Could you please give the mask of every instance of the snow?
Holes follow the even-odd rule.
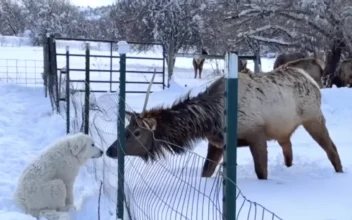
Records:
[[[118,45],[118,50],[119,54],[127,54],[129,51],[130,50],[129,45],[126,41],[120,41],[116,44]]]
[[[21,213],[12,200],[12,193],[16,186],[20,174],[27,164],[50,144],[54,140],[65,135],[65,121],[63,117],[56,114],[52,115],[51,110],[50,101],[43,96],[43,89],[26,87],[10,84],[0,84],[0,90],[1,94],[7,94],[0,97],[0,109],[1,113],[0,122],[0,155],[2,156],[0,170],[0,220],[30,220],[35,219],[32,217]],[[92,209],[88,206],[96,206],[98,200],[92,199],[98,191],[97,185],[90,176],[89,169],[85,167],[81,171],[76,183],[75,194],[77,208],[83,210],[89,210],[88,215],[84,211],[77,213],[71,213],[78,219],[96,219],[97,208]],[[102,219],[107,219],[103,215]]]
[[[262,217],[263,210],[256,202],[285,220],[309,220],[313,219],[330,220],[352,220],[352,215],[349,211],[352,188],[348,187],[352,179],[351,141],[352,105],[352,90],[347,88],[322,89],[323,99],[322,107],[330,134],[338,149],[344,169],[344,174],[336,174],[325,153],[313,140],[303,128],[299,127],[292,137],[294,159],[292,168],[285,168],[281,149],[276,142],[269,142],[269,179],[265,181],[257,180],[254,170],[252,157],[248,148],[238,148],[238,165],[237,174],[238,186],[243,194],[237,199],[237,209],[240,214],[239,219],[276,219],[267,210]],[[199,177],[207,150],[207,141],[201,141],[192,152],[184,156],[173,157],[153,164],[146,164],[137,158],[126,157],[126,195],[131,211],[139,220],[150,219],[156,220],[173,219],[221,219],[219,212],[222,208],[222,180],[216,177],[205,179]],[[21,172],[28,163],[56,139],[65,135],[65,116],[52,114],[49,98],[45,98],[41,82],[36,85],[19,86],[25,75],[8,74],[16,80],[6,82],[1,74],[0,89],[0,153],[1,157],[0,168],[0,220],[33,220],[34,218],[25,214],[13,203],[12,196]],[[81,169],[75,184],[75,203],[77,210],[70,213],[71,219],[76,220],[98,219],[98,205],[100,181],[103,180],[103,192],[100,203],[100,219],[115,219],[116,183],[116,161],[105,157],[90,161]],[[206,60],[204,79],[193,79],[192,61],[188,58],[177,58],[175,75],[170,83],[171,87],[161,92],[160,88],[150,95],[147,108],[162,105],[170,105],[177,98],[191,89],[193,95],[205,88],[206,83],[214,77],[212,68],[215,64]],[[96,119],[97,128],[92,128],[93,134],[100,146],[105,149],[116,137],[116,115],[110,106],[117,101],[116,94],[96,95],[96,99],[102,108],[111,109],[104,115],[110,119],[96,117],[100,114],[91,114],[91,120]],[[28,58],[40,61],[42,57],[42,48],[38,47],[24,46],[20,47],[1,47],[0,59],[15,59],[22,62]],[[141,112],[145,95],[126,94],[126,107]],[[160,63],[137,61],[126,64],[132,68],[148,68],[152,66],[161,67]],[[269,71],[272,67],[273,59],[262,58],[262,70]],[[27,70],[26,74],[39,74],[43,67],[39,67],[34,70]],[[143,53],[138,56],[160,56],[157,52]],[[145,75],[139,74],[143,76],[132,75],[133,80],[146,80]],[[84,65],[84,61],[76,60],[77,67]],[[71,51],[85,53],[77,46]],[[94,54],[104,54],[103,49],[94,51]],[[95,135],[100,131],[104,141]],[[249,68],[253,70],[253,62],[249,62]],[[0,62],[0,73],[5,72]],[[65,51],[64,44],[60,50]],[[119,65],[116,60],[113,65]],[[222,62],[219,68],[224,68]],[[136,88],[131,85],[130,89]]]

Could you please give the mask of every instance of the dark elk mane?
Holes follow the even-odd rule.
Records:
[[[154,131],[154,136],[152,146],[148,153],[142,158],[146,161],[150,160],[153,161],[160,157],[165,157],[165,151],[166,151],[174,155],[179,155],[184,153],[193,148],[194,144],[198,141],[205,138],[207,134],[208,134],[215,129],[221,131],[222,129],[222,117],[224,105],[224,94],[225,86],[224,78],[222,77],[213,82],[205,91],[199,93],[197,96],[191,97],[190,92],[177,100],[169,107],[165,107],[161,106],[153,108],[135,116],[141,120],[146,119],[156,119],[156,128]]]

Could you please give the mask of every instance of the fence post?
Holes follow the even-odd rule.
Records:
[[[67,134],[71,133],[70,132],[70,76],[69,72],[70,67],[69,62],[70,64],[69,59],[70,55],[69,54],[69,46],[66,46],[66,126]]]
[[[57,106],[57,95],[56,91],[57,85],[56,81],[55,76],[57,76],[57,72],[55,64],[56,61],[54,59],[56,56],[55,49],[54,51],[55,46],[54,42],[54,38],[52,34],[48,33],[47,35],[48,39],[48,51],[49,55],[48,60],[49,65],[48,70],[49,70],[47,74],[47,87],[49,96],[52,107],[53,112],[59,112],[59,110]]]
[[[166,53],[164,44],[162,44],[163,56],[163,63],[162,67],[163,73],[163,81],[162,79],[163,83],[163,91],[165,88],[165,64],[166,60],[165,62],[166,57]]]
[[[129,44],[125,41],[119,41],[117,45],[118,45],[118,51],[120,55],[120,65],[119,90],[118,123],[117,127],[118,131],[118,138],[119,142],[118,157],[118,183],[117,214],[117,218],[122,220],[124,215],[124,175],[124,168],[125,163],[124,159],[125,153],[125,105],[126,87],[125,89],[126,83],[126,55],[129,51]]]
[[[48,34],[50,33],[45,33],[47,34],[43,36],[43,43],[44,41],[43,48],[43,55],[44,65],[42,76],[41,74],[43,81],[44,85],[44,89],[45,97],[47,97],[47,82],[50,65],[49,62],[49,44],[48,39],[50,35]]]
[[[89,133],[89,110],[90,102],[89,104],[90,98],[89,100],[90,96],[90,44],[88,43],[86,43],[85,60],[86,61],[85,64],[85,98],[84,117],[84,133],[87,134]]]
[[[58,114],[59,112],[60,114],[60,103],[59,86],[57,70],[57,66],[56,49],[56,42],[54,34],[51,34],[51,38],[50,36],[52,46],[51,47],[51,57],[52,55],[51,62],[51,67],[53,68],[51,72],[53,78],[52,79],[55,90],[54,89],[55,105]]]
[[[237,172],[236,168],[237,164],[237,127],[238,93],[238,57],[237,53],[233,52],[227,53],[225,58],[226,62],[227,73],[225,76],[226,80],[225,105],[225,130],[226,143],[224,151],[224,158],[223,165],[224,175],[223,212],[226,220],[236,220],[236,180]]]
[[[111,40],[110,45],[110,92],[112,92],[112,79],[113,81],[112,77],[113,61],[113,57],[112,59],[113,53],[113,43]]]
[[[260,54],[258,49],[255,53],[255,58],[254,62],[255,66],[253,67],[255,67],[255,71],[256,73],[261,72],[261,67]]]

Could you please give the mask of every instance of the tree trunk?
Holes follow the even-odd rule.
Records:
[[[168,82],[167,87],[169,87],[169,81],[170,81],[173,74],[174,67],[176,58],[175,59],[174,54],[168,54],[166,58],[166,61],[168,69]],[[170,64],[171,62],[171,66]]]
[[[340,59],[341,59],[342,49],[345,45],[344,41],[340,39],[335,39],[332,44],[331,47],[331,49],[326,53],[325,66],[324,72],[324,76],[329,75],[333,75],[335,72],[338,66]]]
[[[170,83],[169,84],[171,77],[172,77],[175,63],[175,49],[174,40],[175,39],[171,38],[168,45],[166,59],[167,64],[168,68],[168,83],[167,87],[169,87]]]

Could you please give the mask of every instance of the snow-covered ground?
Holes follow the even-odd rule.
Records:
[[[237,202],[240,219],[273,219],[269,212],[262,216],[263,209],[254,206],[248,200],[261,204],[281,218],[286,220],[352,220],[352,215],[349,209],[349,203],[352,196],[352,188],[347,187],[352,180],[351,143],[352,125],[352,90],[345,88],[323,89],[323,104],[322,109],[326,117],[328,129],[339,151],[345,173],[336,175],[325,153],[301,127],[292,136],[294,164],[291,168],[285,168],[281,149],[276,142],[269,142],[269,181],[259,181],[256,177],[249,148],[238,149],[238,186],[247,200],[240,196]],[[221,209],[222,194],[221,181],[216,177],[205,180],[200,178],[200,172],[206,152],[206,141],[201,141],[194,150],[195,154],[171,158],[152,165],[145,165],[140,159],[126,158],[126,191],[131,210],[137,220],[150,219],[154,220],[175,219],[222,219],[217,209]],[[65,135],[65,119],[59,115],[52,115],[49,99],[44,97],[43,89],[39,84],[35,87],[27,87],[0,82],[0,111],[0,154],[2,158],[0,164],[0,220],[32,220],[33,218],[22,213],[12,201],[12,194],[17,184],[18,177],[27,163],[55,139]],[[90,162],[82,168],[75,185],[75,203],[78,210],[71,213],[72,220],[98,219],[98,199],[102,165],[113,170],[104,171],[103,175],[116,173],[115,161],[104,157]],[[170,104],[189,89],[203,85],[212,78],[212,63],[206,62],[206,75],[203,80],[193,79],[193,74],[191,60],[186,58],[177,58],[175,76],[170,88],[161,92],[154,92],[149,99],[148,108],[162,104]],[[116,183],[116,176],[103,176],[106,193],[100,199],[100,219],[114,219],[115,208],[112,201],[116,201],[116,192],[111,191]],[[42,47],[0,47],[0,59],[16,59],[20,60],[33,59],[42,60]],[[106,143],[100,143],[104,149],[115,138],[116,124],[111,119],[107,122],[101,122],[101,132],[106,134]],[[126,100],[127,106],[137,111],[142,109],[144,95],[127,95]],[[116,97],[107,95],[99,96],[97,101],[107,106],[112,98],[116,103]],[[262,58],[263,71],[271,70],[273,60]],[[144,68],[158,64],[130,63],[133,68],[138,64]],[[253,62],[248,66],[253,70]],[[143,80],[149,81],[143,75]],[[196,193],[196,188],[201,193]]]

